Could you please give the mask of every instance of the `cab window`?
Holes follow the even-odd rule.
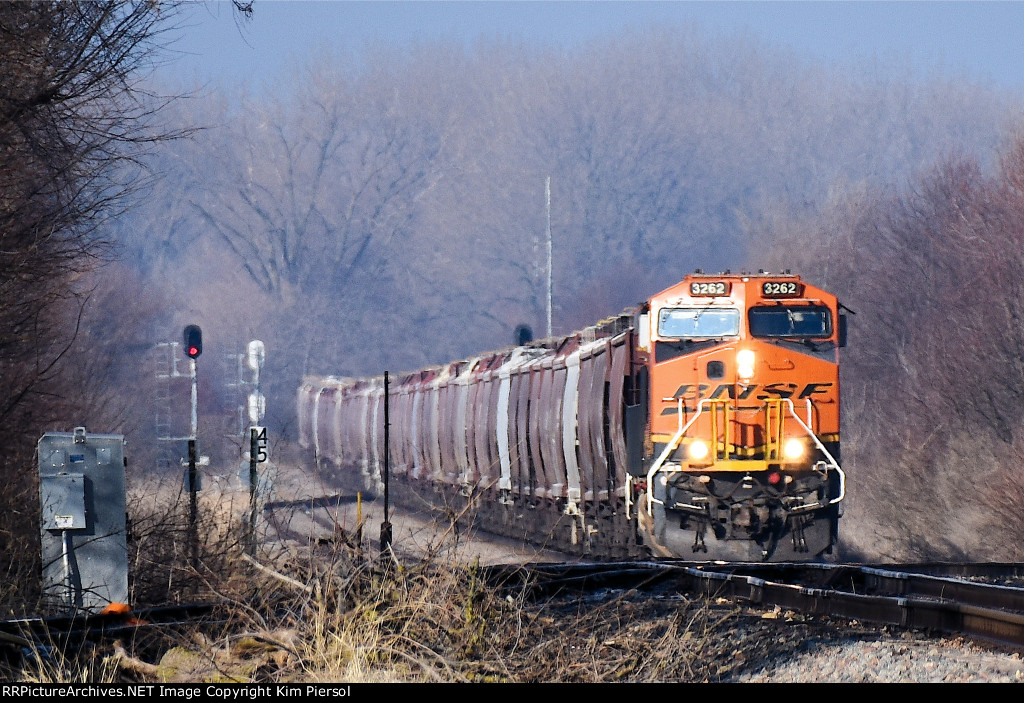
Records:
[[[659,311],[658,328],[658,336],[665,338],[703,338],[736,336],[739,334],[740,310],[731,308],[664,308]]]
[[[820,306],[791,306],[779,305],[754,307],[749,310],[749,330],[751,335],[755,337],[806,338],[818,338],[831,336],[832,329],[831,314],[828,308]]]

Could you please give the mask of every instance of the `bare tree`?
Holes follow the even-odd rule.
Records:
[[[110,1],[82,3],[46,2],[0,4],[0,170],[0,349],[6,368],[0,375],[0,419],[5,419],[36,385],[50,376],[70,341],[63,319],[52,317],[62,301],[75,296],[71,281],[94,264],[105,248],[100,226],[119,209],[135,175],[120,167],[134,158],[155,135],[149,128],[154,106],[133,82],[146,67],[160,27],[156,5],[147,2],[127,3]]]
[[[24,2],[0,4],[0,416],[8,439],[0,463],[6,480],[5,505],[0,511],[0,538],[4,543],[0,572],[30,565],[35,551],[17,546],[18,535],[34,535],[37,523],[24,508],[35,503],[34,496],[22,494],[32,486],[30,460],[35,440],[57,412],[57,398],[75,392],[59,385],[60,363],[71,347],[82,316],[83,276],[109,251],[102,227],[121,210],[136,176],[128,166],[157,135],[153,130],[154,102],[139,86],[165,22],[174,16],[172,4],[95,0],[91,2]]]
[[[312,70],[291,101],[275,100],[270,107],[238,118],[227,127],[230,138],[216,142],[221,165],[216,181],[191,200],[203,223],[229,247],[258,288],[287,305],[319,285],[344,290],[356,272],[373,268],[376,260],[404,230],[411,216],[413,200],[430,185],[430,167],[434,155],[430,136],[399,116],[412,106],[395,104],[397,97],[374,93],[368,79],[354,86],[346,76],[322,64]]]

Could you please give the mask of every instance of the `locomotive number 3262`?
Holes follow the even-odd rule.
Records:
[[[762,284],[762,294],[767,297],[781,297],[796,296],[800,294],[799,284],[792,282],[775,282],[769,281]]]
[[[692,282],[690,285],[690,294],[693,296],[724,296],[729,294],[729,286],[726,282],[720,281],[713,281],[711,282]]]

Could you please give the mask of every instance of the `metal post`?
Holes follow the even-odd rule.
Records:
[[[362,496],[361,491],[357,491],[357,512],[356,535],[356,549],[357,555],[361,558],[363,554],[363,525],[362,502]]]
[[[196,441],[193,437],[188,442],[188,466],[189,500],[188,530],[189,540],[189,564],[191,568],[198,569],[199,544],[197,522],[197,472],[196,465],[197,461]]]
[[[392,543],[392,528],[389,511],[389,485],[390,463],[389,432],[389,376],[386,370],[384,376],[384,484],[384,520],[381,525],[380,540],[380,552],[381,560],[385,559]]]
[[[189,564],[192,569],[197,570],[198,566],[199,545],[197,519],[197,451],[196,447],[197,427],[197,364],[195,358],[190,358],[191,392],[191,422],[188,443],[189,525]]]
[[[191,408],[190,439],[194,441],[197,436],[197,363],[195,358],[190,358],[191,394]]]
[[[257,496],[259,480],[257,471],[259,463],[267,461],[266,446],[267,439],[266,428],[258,425],[265,417],[265,399],[261,391],[260,379],[262,366],[264,365],[266,352],[264,343],[258,339],[248,342],[246,355],[247,363],[253,374],[253,391],[248,398],[248,411],[250,423],[250,461],[249,468],[250,514],[248,528],[248,548],[250,556],[255,557],[256,549]]]
[[[248,552],[251,557],[256,557],[256,533],[255,529],[257,517],[257,465],[259,457],[258,438],[258,431],[256,427],[250,427],[250,434],[249,490],[250,512],[248,524],[247,545]]]
[[[552,246],[551,223],[551,200],[550,189],[551,177],[547,175],[545,187],[546,207],[546,227],[547,249],[547,279],[546,312],[546,337],[550,338],[552,334]]]

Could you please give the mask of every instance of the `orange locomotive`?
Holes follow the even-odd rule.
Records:
[[[745,274],[704,275],[698,272],[650,299],[639,321],[640,339],[637,345],[647,358],[649,430],[643,468],[631,467],[628,495],[652,551],[659,554],[733,560],[782,560],[814,558],[832,551],[837,539],[839,504],[845,496],[845,477],[839,465],[839,398],[838,349],[845,344],[846,320],[835,297],[793,275]]]

